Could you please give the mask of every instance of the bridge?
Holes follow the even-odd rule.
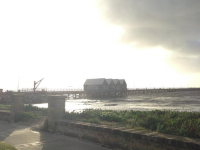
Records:
[[[50,95],[62,95],[66,97],[67,99],[74,98],[72,99],[87,98],[107,98],[111,97],[113,98],[120,97],[124,97],[131,96],[139,94],[145,94],[158,93],[171,92],[190,91],[200,91],[200,88],[153,88],[149,89],[145,88],[141,89],[137,88],[138,89],[132,89],[130,88],[125,91],[116,91],[104,92],[98,93],[100,92],[87,93],[82,90],[84,89],[38,89],[35,91],[32,89],[22,89],[19,91],[12,91],[0,92],[0,103],[10,102],[9,101],[11,95],[19,92],[24,94],[25,96],[26,103],[30,103],[35,102],[39,103],[46,102],[47,98],[46,97]]]
[[[200,89],[199,87],[192,87],[188,88],[129,88],[125,91],[122,91],[128,94],[127,95],[137,94],[154,93],[170,92],[187,91],[199,91]],[[42,93],[59,95],[68,94],[89,94],[83,91],[85,90],[78,88],[80,89],[37,89],[36,93]],[[21,89],[20,92],[25,93],[32,93],[34,92],[33,89]],[[121,92],[119,89],[118,91],[114,91],[117,92]],[[99,92],[95,92],[93,93],[97,93]],[[104,93],[106,93],[105,91]]]

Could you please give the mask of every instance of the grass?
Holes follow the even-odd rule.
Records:
[[[93,123],[100,124],[107,124],[116,126],[123,126],[129,128],[142,128],[153,131],[157,131],[161,133],[165,133],[170,134],[191,137],[196,138],[200,138],[200,113],[194,112],[190,112],[168,111],[163,111],[159,110],[149,111],[120,111],[104,110],[96,109],[98,110],[89,109],[80,113],[76,112],[70,112],[72,113],[66,112],[64,119],[68,119],[75,120]]]
[[[38,115],[45,116],[48,114],[48,109],[46,108],[39,108],[30,104],[29,105],[25,105],[24,110],[26,112],[39,112]]]
[[[64,118],[67,119],[93,123],[98,124],[104,124],[112,126],[123,126],[127,128],[141,129],[145,129],[153,131],[157,131],[161,133],[165,133],[170,134],[191,137],[196,138],[200,138],[200,112],[189,112],[169,111],[165,110],[165,111],[158,110],[150,111],[117,111],[96,109],[87,109],[80,113],[75,111],[71,112],[66,112]],[[31,119],[35,119],[40,118],[48,115],[48,108],[40,108],[30,105],[26,105],[24,108],[25,112],[15,116],[15,122],[22,121],[27,121]],[[0,106],[4,108],[9,108],[9,106]]]
[[[2,142],[0,142],[0,150],[18,150],[16,148],[6,143]]]
[[[30,103],[29,105],[25,105],[24,109],[24,113],[20,113],[16,115],[15,116],[14,121],[17,122],[21,121],[24,122],[28,121],[32,119],[38,119],[42,117],[43,116],[47,116],[48,112],[47,108],[39,108],[35,106],[32,106]]]
[[[21,121],[25,122],[31,119],[35,119],[40,118],[43,116],[47,116],[48,112],[48,109],[46,108],[39,108],[35,106],[32,106],[30,103],[29,105],[25,105],[24,108],[24,113],[20,113],[15,116],[14,121],[17,122]],[[11,109],[11,105],[8,105],[0,104],[0,110],[9,110]]]
[[[11,105],[8,105],[0,104],[0,110],[10,110],[11,109]]]

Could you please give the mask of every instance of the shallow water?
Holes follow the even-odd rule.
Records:
[[[140,95],[136,95],[130,96],[126,98],[114,98],[99,100],[101,99],[67,99],[65,103],[65,107],[66,111],[75,111],[80,112],[86,109],[93,109],[114,110],[166,110],[187,111],[193,111],[200,112],[200,91],[195,91],[191,92],[173,92],[159,93]],[[45,103],[41,104],[34,104],[34,106],[46,108],[48,107],[48,103]]]

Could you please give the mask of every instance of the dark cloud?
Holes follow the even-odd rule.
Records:
[[[200,55],[200,0],[167,0],[163,1],[159,0],[98,0],[97,3],[101,13],[103,19],[110,23],[124,27],[124,32],[119,40],[122,42],[128,44],[134,43],[139,47],[152,47],[161,46],[168,50],[177,52],[182,54],[189,55]],[[178,57],[180,62],[193,61],[195,63],[199,62],[199,59],[194,59],[190,57]]]

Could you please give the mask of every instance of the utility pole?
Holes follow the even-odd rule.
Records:
[[[18,84],[17,93],[19,90],[19,84],[20,76],[18,79]]]

